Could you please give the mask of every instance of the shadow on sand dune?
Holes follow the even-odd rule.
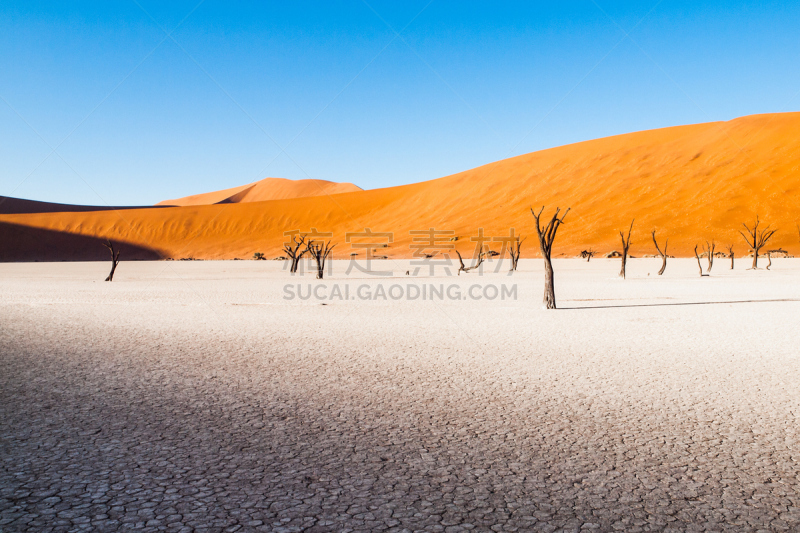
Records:
[[[560,307],[559,310],[576,310],[599,309],[626,308],[652,307],[673,306],[713,305],[718,304],[732,304],[755,303],[780,302],[800,302],[800,299],[768,299],[764,300],[751,300],[729,301],[707,302],[692,302],[670,303],[637,304],[615,305],[587,306],[567,307]]]
[[[8,223],[0,221],[0,262],[65,261],[109,261],[109,252],[102,244],[105,239]],[[160,251],[123,242],[118,242],[121,253],[121,260],[158,260],[164,257]]]
[[[171,206],[102,206],[80,205],[64,204],[45,202],[0,196],[0,214],[24,214],[41,213],[64,212],[114,211],[157,207],[162,208]]]

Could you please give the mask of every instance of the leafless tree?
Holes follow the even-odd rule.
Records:
[[[511,257],[511,266],[510,271],[516,271],[520,257],[521,251],[520,253],[521,245],[525,239],[520,240],[520,236],[517,236],[515,241],[511,242],[509,246],[509,253]]]
[[[627,241],[624,232],[620,231],[621,241],[622,239],[623,251],[621,257],[621,270],[619,276],[625,278],[626,276],[626,265],[631,236],[632,227],[635,219],[631,221],[631,224],[628,232]]]
[[[110,240],[106,240],[103,244],[111,253],[112,267],[110,273],[104,281],[108,281],[109,282],[113,281],[113,277],[117,266],[119,261],[120,250],[119,249],[115,252],[113,244]]]
[[[711,273],[710,272],[713,266],[714,255],[716,243],[712,240],[710,244],[707,240],[703,248],[704,252],[707,256],[708,264],[707,272]]]
[[[487,255],[489,255],[489,252],[485,252],[482,250],[478,255],[478,259],[476,263],[470,267],[465,267],[460,251],[456,250],[460,264],[458,271],[458,276],[462,270],[466,273],[469,271],[479,267],[482,263]]]
[[[659,254],[662,258],[662,266],[658,272],[658,276],[663,275],[666,268],[667,262],[667,254],[668,240],[669,239],[665,240],[663,252],[657,243],[656,236],[656,232],[654,229],[651,233],[654,244]]]
[[[326,243],[323,241],[318,242],[314,241],[308,241],[306,249],[308,253],[310,253],[315,260],[317,268],[317,279],[323,279],[325,262],[332,250],[336,245],[331,246],[331,242],[330,240]]]
[[[308,250],[307,244],[305,241],[306,235],[296,234],[292,236],[292,242],[284,244],[283,249],[291,261],[290,273],[293,274],[297,272],[298,266],[302,257]]]
[[[590,249],[588,250],[583,250],[580,255],[581,258],[585,258],[588,263],[590,260],[596,253],[594,250]]]
[[[731,262],[731,264],[730,269],[734,269],[734,254],[733,245],[728,245],[727,250],[728,248],[729,255]]]
[[[745,228],[749,236],[746,236],[743,232],[739,231],[742,236],[752,250],[753,252],[753,263],[751,269],[757,269],[757,262],[760,249],[761,249],[774,234],[778,230],[770,230],[768,225],[759,231],[759,226],[761,223],[757,216],[755,223],[752,229],[745,224],[742,224]]]
[[[698,246],[696,245],[694,249],[694,251],[697,261],[700,274],[701,277],[708,276],[708,274],[704,274],[700,260],[700,258],[697,250]]]
[[[556,208],[555,212],[552,218],[546,226],[542,227],[540,218],[545,208],[544,205],[541,210],[537,213],[531,208],[531,212],[535,219],[537,232],[540,244],[541,252],[544,260],[545,272],[545,282],[544,297],[543,301],[547,309],[556,309],[556,302],[554,288],[554,276],[551,259],[552,246],[558,229],[571,208],[567,208],[563,215],[559,219],[560,208]]]

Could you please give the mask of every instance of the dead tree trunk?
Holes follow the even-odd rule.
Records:
[[[324,269],[326,260],[335,245],[331,246],[331,240],[326,243],[324,241],[316,244],[312,241],[307,242],[307,250],[315,260],[317,268],[317,279],[323,279],[324,275]]]
[[[743,224],[749,236],[740,231],[740,233],[753,252],[753,260],[752,269],[757,269],[757,261],[760,250],[774,234],[778,230],[769,230],[769,225],[761,230],[758,229],[761,222],[757,216],[754,226],[751,230],[744,222]]]
[[[625,279],[626,275],[626,265],[628,252],[630,244],[631,234],[633,224],[635,219],[631,222],[626,241],[626,237],[621,230],[620,234],[622,242],[623,250],[621,258],[621,270],[619,276]]]
[[[581,258],[585,258],[588,263],[590,260],[596,252],[590,249],[591,250],[583,250],[580,255]]]
[[[544,205],[538,214],[531,207],[531,212],[535,219],[537,232],[539,239],[541,252],[544,260],[545,278],[545,283],[543,303],[546,309],[556,309],[556,302],[554,290],[554,274],[551,259],[552,246],[559,226],[564,223],[563,221],[571,208],[567,208],[563,215],[559,219],[560,208],[557,208],[550,222],[543,228],[540,222],[540,218],[545,208]]]
[[[771,252],[768,251],[767,254],[768,261],[768,265],[766,267],[767,270],[769,270],[771,266]]]
[[[658,273],[659,276],[663,275],[666,268],[667,262],[667,256],[668,238],[665,242],[664,246],[664,250],[662,251],[659,246],[656,239],[656,232],[654,229],[651,233],[653,240],[655,246],[659,254],[662,258],[662,266]]]
[[[117,266],[119,261],[120,250],[119,249],[115,252],[113,244],[110,240],[106,240],[103,244],[111,253],[112,265],[110,273],[104,281],[110,282],[113,281],[113,277]]]
[[[730,269],[734,269],[734,254],[733,245],[729,245],[728,247],[729,255],[731,262],[731,264]]]
[[[301,249],[305,243],[305,236],[303,235],[296,234],[292,236],[292,242],[284,244],[283,250],[287,254],[291,261],[290,273],[294,274],[297,272],[298,266],[302,257],[307,250],[307,248]]]
[[[704,247],[704,251],[707,255],[708,265],[707,271],[709,274],[713,266],[714,255],[715,251],[715,242],[713,241],[709,244],[707,240]]]
[[[457,249],[456,251],[460,264],[458,272],[459,276],[461,271],[467,272],[474,269],[479,267],[482,263],[487,253],[482,251],[479,254],[478,259],[476,263],[470,267],[465,267],[462,257]]]
[[[509,253],[511,257],[511,266],[510,271],[516,271],[520,257],[521,252],[520,252],[522,241],[523,243],[525,239],[520,240],[519,235],[509,246]]]
[[[697,261],[700,274],[701,277],[708,276],[708,274],[703,274],[703,271],[699,255],[697,250],[698,246],[696,245],[694,249],[694,251]]]

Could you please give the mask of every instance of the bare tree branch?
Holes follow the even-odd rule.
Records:
[[[534,217],[541,250],[545,265],[545,279],[544,304],[547,309],[556,309],[556,302],[554,290],[554,278],[551,257],[552,246],[558,229],[564,222],[564,219],[570,210],[569,207],[559,219],[560,208],[556,208],[555,213],[547,225],[543,228],[541,224],[540,218],[545,208],[544,205],[541,210],[537,213],[531,208],[531,212]]]
[[[761,223],[757,215],[753,228],[749,228],[746,224],[742,224],[747,232],[749,237],[744,234],[740,229],[740,234],[753,252],[753,263],[751,269],[757,269],[757,261],[760,250],[774,234],[778,230],[771,230],[769,225],[759,231],[759,226]]]
[[[115,252],[113,244],[110,240],[106,240],[103,244],[109,250],[111,254],[112,266],[110,273],[104,281],[108,281],[109,282],[113,281],[113,277],[117,266],[119,261],[120,249]]]
[[[654,244],[659,254],[662,258],[662,266],[658,273],[659,276],[663,275],[666,268],[667,262],[667,256],[668,238],[665,242],[663,252],[660,248],[656,239],[656,232],[654,229],[651,233]]]
[[[694,251],[697,261],[700,274],[701,278],[702,277],[708,276],[708,274],[703,274],[703,271],[697,249],[699,247],[696,245],[694,249]]]
[[[627,241],[625,236],[621,230],[620,235],[622,242],[623,249],[621,261],[621,270],[619,276],[624,279],[626,276],[626,265],[631,236],[632,229],[635,219],[633,219],[630,226],[627,237]]]
[[[479,251],[477,262],[470,267],[465,267],[460,251],[456,250],[460,264],[458,274],[459,276],[461,271],[463,271],[466,273],[469,271],[479,267],[483,263],[484,259],[490,252],[484,252],[482,249],[480,253]]]
[[[316,243],[313,241],[309,241],[306,246],[306,251],[314,257],[317,267],[317,279],[323,279],[324,275],[324,269],[326,260],[332,250],[336,245],[331,246],[331,242],[330,240],[326,243],[323,241]]]
[[[713,262],[716,243],[712,240],[710,244],[707,240],[703,248],[704,252],[707,255],[708,265],[707,271],[709,274],[713,266]]]
[[[520,236],[517,236],[515,241],[512,242],[509,246],[509,253],[511,257],[511,266],[510,271],[516,271],[520,257],[521,253],[521,246],[525,239],[520,240]]]
[[[284,244],[283,249],[291,261],[290,273],[294,274],[297,272],[298,266],[302,257],[308,250],[306,241],[306,235],[300,234],[299,233],[292,235],[292,242]]]

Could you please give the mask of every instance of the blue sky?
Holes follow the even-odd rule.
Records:
[[[235,186],[270,176],[348,181],[365,188],[379,188],[436,178],[515,155],[578,141],[652,128],[728,119],[755,113],[793,111],[800,107],[800,4],[792,2],[587,1],[547,2],[409,1],[250,2],[236,3],[219,1],[19,2],[5,0],[0,7],[0,195],[80,204],[145,205],[169,198]]]

